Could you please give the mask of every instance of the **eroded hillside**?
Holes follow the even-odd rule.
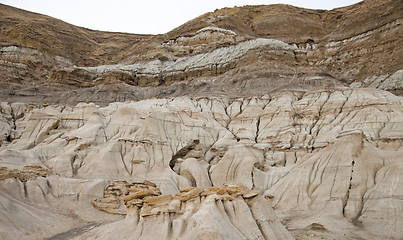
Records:
[[[402,38],[402,0],[367,0],[354,5],[329,11],[302,9],[286,5],[252,6],[221,9],[201,16],[165,34],[157,36],[99,32],[77,27],[49,17],[0,5],[0,239],[282,239],[402,239],[403,211],[403,157]]]
[[[379,1],[369,0],[354,5],[329,11],[303,9],[285,5],[255,6],[219,10],[201,16],[165,34],[157,36],[99,32],[76,27],[52,18],[1,5],[1,70],[4,74],[1,83],[1,97],[8,101],[26,101],[40,103],[66,103],[75,104],[82,101],[92,101],[101,104],[117,101],[146,99],[152,97],[164,97],[190,95],[206,96],[239,95],[247,96],[262,95],[281,89],[307,89],[338,86],[379,88],[401,95],[402,83],[402,2],[398,0]]]
[[[244,219],[248,215],[258,223],[262,221],[248,201],[244,203],[242,196],[252,189],[258,197],[256,205],[272,203],[283,224],[258,228],[257,236],[271,239],[266,231],[274,231],[282,239],[281,234],[286,234],[283,223],[296,238],[343,238],[348,235],[357,238],[397,238],[401,236],[402,210],[401,167],[403,127],[403,99],[381,90],[326,90],[304,91],[282,91],[270,96],[232,99],[183,97],[179,98],[146,100],[138,102],[114,103],[102,108],[89,104],[80,104],[74,107],[49,106],[39,109],[20,104],[2,105],[2,135],[6,137],[2,141],[0,156],[3,173],[18,168],[24,176],[28,165],[43,171],[31,177],[14,177],[13,172],[1,182],[3,203],[2,213],[12,214],[2,221],[3,232],[23,236],[36,227],[34,234],[54,234],[67,229],[66,225],[49,227],[45,221],[52,221],[52,216],[42,217],[48,209],[60,209],[59,202],[69,201],[62,208],[83,221],[94,222],[97,216],[103,214],[98,209],[117,214],[132,212],[123,222],[107,224],[99,229],[86,233],[85,239],[101,235],[107,240],[112,236],[104,233],[119,234],[131,240],[141,236],[147,239],[154,235],[148,231],[141,233],[141,229],[160,224],[165,227],[160,239],[172,239],[183,235],[183,239],[191,239],[194,234],[206,234],[202,225],[195,229],[184,227],[194,221],[210,226],[211,222],[202,223],[195,219],[198,215],[210,214],[224,227],[209,229],[209,234],[226,238],[252,239],[242,224],[252,223]],[[158,190],[137,189],[130,198],[133,181],[142,181],[146,179],[154,183]],[[227,189],[217,192],[222,185],[238,186],[239,196]],[[70,215],[55,212],[57,221],[68,221]],[[178,195],[179,189],[197,187],[182,192],[192,191],[187,196]],[[123,200],[128,202],[139,197],[127,211]],[[34,207],[37,215],[20,215]],[[181,231],[173,227],[179,221],[185,224]],[[278,219],[269,209],[266,218]],[[22,227],[19,222],[23,220],[29,222]],[[6,206],[12,206],[14,210],[10,213]],[[122,183],[110,186],[115,180]],[[48,174],[40,169],[49,169]],[[235,209],[235,214],[228,210]]]

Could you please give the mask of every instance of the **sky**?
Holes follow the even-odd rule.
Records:
[[[205,13],[214,11],[219,8],[249,5],[264,5],[282,3],[310,9],[331,9],[350,5],[359,2],[359,0],[204,0],[200,1],[182,0],[78,0],[0,0],[1,3],[34,12],[43,14],[60,19],[71,24],[84,27],[95,30],[144,34],[160,34],[165,33]]]

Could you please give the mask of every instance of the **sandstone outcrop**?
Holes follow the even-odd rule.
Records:
[[[124,201],[127,208],[127,218],[117,223],[113,223],[91,231],[79,237],[90,239],[109,239],[112,234],[122,239],[178,239],[294,239],[290,233],[286,230],[274,213],[269,202],[257,193],[241,185],[226,185],[204,189],[193,187],[183,189],[172,197],[171,195],[164,195],[154,196],[153,191],[159,191],[154,187],[146,183],[127,183],[125,187],[120,181],[105,188],[104,200],[111,202],[110,195],[111,191],[122,193],[130,186]],[[160,227],[158,231],[152,230],[156,226]],[[103,234],[107,228],[110,235]],[[143,191],[151,187],[152,191]],[[119,197],[115,194],[115,199]]]
[[[40,166],[24,166],[22,170],[11,169],[11,170],[5,167],[0,167],[0,180],[3,180],[12,178],[16,178],[20,180],[22,182],[26,182],[31,179],[34,179],[38,177],[45,177],[53,173],[47,169],[45,169]]]
[[[145,197],[153,197],[161,195],[160,190],[156,186],[156,185],[146,180],[147,181],[141,182],[137,182],[129,183],[126,181],[116,181],[112,184],[108,185],[105,189],[104,193],[103,198],[99,199],[95,199],[92,201],[92,205],[99,210],[114,214],[120,214],[125,215],[127,212],[125,205],[129,206],[136,205],[142,205],[144,200],[149,204],[152,205],[152,203],[160,201],[160,199],[154,199],[149,200]]]

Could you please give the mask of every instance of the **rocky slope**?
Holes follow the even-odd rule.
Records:
[[[0,140],[0,239],[304,239],[400,239],[403,235],[403,184],[402,169],[403,144],[402,51],[402,1],[379,1],[367,0],[355,5],[329,11],[303,9],[285,5],[253,6],[218,10],[201,16],[168,33],[156,36],[98,32],[73,26],[48,17],[0,5],[1,38]]]
[[[398,0],[367,0],[355,5],[328,11],[303,9],[285,5],[257,6],[218,10],[199,17],[165,34],[156,36],[98,32],[73,26],[55,19],[1,5],[0,10],[1,33],[0,70],[5,73],[1,83],[1,96],[8,101],[26,101],[40,103],[68,102],[74,104],[81,101],[91,101],[103,104],[114,101],[135,100],[153,97],[165,97],[189,94],[201,96],[242,95],[260,95],[280,89],[298,88],[309,89],[318,87],[343,86],[379,88],[401,95],[402,83],[402,2]]]

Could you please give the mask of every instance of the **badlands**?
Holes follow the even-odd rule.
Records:
[[[56,19],[0,4],[0,239],[326,239],[403,239],[403,33],[402,22],[403,2],[399,0],[365,0],[357,4],[328,11],[303,9],[287,5],[250,6],[220,9],[192,20],[166,34],[146,35],[95,31],[71,25]]]

